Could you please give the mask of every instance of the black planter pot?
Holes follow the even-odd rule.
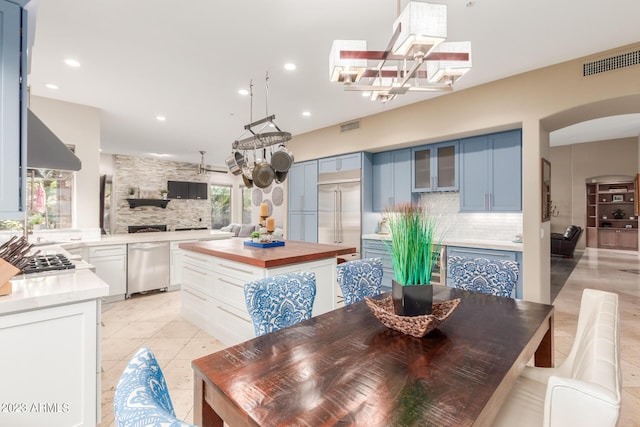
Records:
[[[392,297],[394,301],[394,305],[396,314],[404,316],[414,316],[432,314],[433,294],[433,287],[430,285],[419,285],[403,286],[392,279]]]

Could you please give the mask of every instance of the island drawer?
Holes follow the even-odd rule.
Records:
[[[246,264],[222,259],[215,259],[215,272],[219,274],[224,275],[237,280],[244,285],[244,283],[262,278],[264,274],[263,269]]]
[[[201,293],[198,289],[193,289],[187,286],[183,285],[181,293],[183,310],[188,310],[190,317],[195,317],[200,321],[205,323],[205,324],[209,322],[209,314],[211,311],[211,303],[212,299],[206,295]]]
[[[248,313],[244,310],[239,310],[234,307],[228,305],[220,302],[214,301],[213,314],[216,327],[225,330],[224,335],[227,336],[233,337],[233,341],[238,342],[253,338],[255,335],[253,324]]]
[[[215,285],[213,289],[213,296],[223,302],[241,310],[246,312],[246,306],[244,294],[244,286],[246,282],[244,280],[220,274],[215,274]]]

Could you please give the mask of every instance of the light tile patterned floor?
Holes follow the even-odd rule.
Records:
[[[136,350],[143,346],[149,346],[159,360],[167,381],[177,416],[187,422],[192,422],[193,386],[193,377],[190,365],[192,360],[223,348],[222,344],[181,317],[179,291],[135,296],[128,300],[104,306],[102,338],[103,373],[102,378],[102,426],[113,426],[113,394],[120,375],[128,361]],[[616,292],[620,295],[621,329],[621,350],[623,385],[623,396],[620,427],[640,427],[640,259],[637,252],[601,250],[588,249],[585,253],[554,302],[556,307],[555,328],[555,349],[556,363],[562,361],[569,351],[574,338],[581,295],[583,288],[592,288]]]

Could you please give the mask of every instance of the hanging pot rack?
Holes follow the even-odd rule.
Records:
[[[275,115],[269,115],[268,104],[268,84],[269,76],[267,71],[265,76],[266,98],[266,117],[254,122],[252,117],[253,103],[253,82],[250,80],[250,94],[251,98],[250,113],[250,123],[244,126],[244,131],[232,144],[232,156],[227,159],[227,163],[231,172],[235,174],[241,174],[246,186],[250,187],[254,185],[261,188],[267,188],[275,179],[279,184],[286,179],[286,173],[291,165],[281,168],[282,160],[287,160],[279,157],[274,157],[274,153],[279,154],[283,157],[289,156],[290,163],[294,162],[293,157],[285,147],[285,143],[292,138],[291,133],[283,131],[274,123]],[[277,148],[270,148],[269,153],[273,162],[267,162],[267,147],[277,146]],[[242,165],[235,166],[238,156],[242,158]],[[253,159],[248,159],[251,152]],[[275,131],[270,130],[275,127]]]

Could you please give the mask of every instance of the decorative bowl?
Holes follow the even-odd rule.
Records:
[[[432,314],[417,316],[402,316],[395,314],[393,300],[390,295],[383,299],[376,299],[365,297],[365,302],[375,316],[382,324],[391,329],[416,337],[423,337],[436,328],[456,309],[460,302],[460,298],[441,302],[433,302]]]

